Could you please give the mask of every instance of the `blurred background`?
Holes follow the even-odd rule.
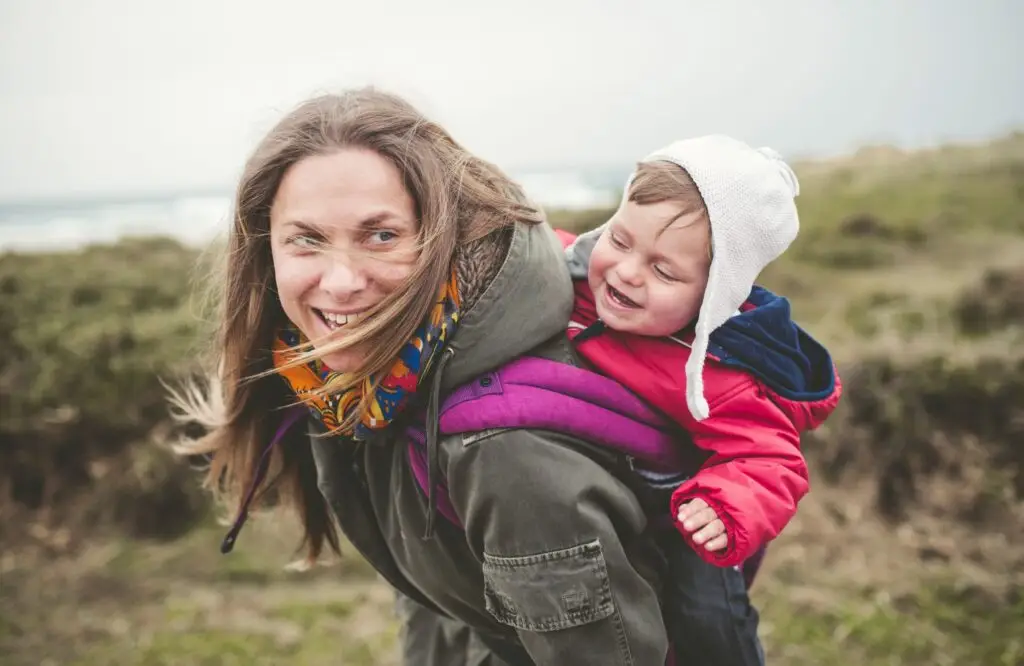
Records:
[[[763,275],[763,284],[791,298],[797,319],[832,349],[847,389],[839,413],[803,443],[812,467],[812,490],[791,526],[773,545],[754,591],[771,664],[1024,664],[1024,78],[1024,3],[997,0],[625,2],[538,0],[491,4],[464,1],[363,3],[234,1],[0,0],[0,663],[7,665],[398,664],[388,588],[350,550],[338,561],[306,571],[287,570],[299,536],[286,516],[260,515],[227,558],[217,551],[222,530],[189,465],[166,452],[172,433],[161,383],[194,370],[211,328],[201,289],[212,245],[227,227],[233,183],[256,140],[292,105],[312,94],[370,83],[404,94],[473,151],[515,175],[559,227],[581,230],[606,220],[635,159],[674,139],[719,131],[783,152],[801,177],[801,235],[788,254]]]

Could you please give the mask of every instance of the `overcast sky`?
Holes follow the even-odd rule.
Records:
[[[0,200],[193,188],[230,188],[248,150],[280,113],[310,93],[372,82],[406,94],[472,150],[508,169],[569,165],[626,165],[652,149],[679,137],[714,131],[773,146],[790,156],[843,152],[865,142],[891,142],[911,146],[947,140],[985,137],[1024,127],[1023,0],[604,0],[523,0],[500,3],[477,0],[331,0],[326,2],[246,0],[0,0]]]

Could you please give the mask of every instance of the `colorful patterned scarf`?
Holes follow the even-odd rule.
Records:
[[[274,352],[274,364],[280,374],[299,399],[305,402],[313,413],[329,431],[337,430],[349,415],[362,402],[370,407],[355,424],[354,432],[341,433],[362,441],[375,431],[387,427],[403,409],[418,387],[420,379],[426,377],[435,359],[456,330],[460,312],[460,298],[454,269],[449,280],[444,284],[428,316],[399,354],[393,365],[374,390],[375,376],[339,394],[325,397],[317,391],[338,375],[319,360],[288,368],[281,367],[294,352],[293,348],[308,341],[295,327],[289,326],[280,330],[275,341]]]

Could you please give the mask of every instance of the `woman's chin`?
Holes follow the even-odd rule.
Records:
[[[356,370],[360,361],[365,355],[357,350],[347,349],[343,351],[334,353],[321,357],[324,364],[334,372],[343,373],[348,373]]]

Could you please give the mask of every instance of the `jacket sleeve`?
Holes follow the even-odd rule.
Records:
[[[550,432],[518,429],[482,432],[457,439],[443,460],[451,502],[464,526],[469,546],[482,564],[486,607],[496,620],[515,629],[528,653],[538,666],[579,666],[664,665],[669,645],[655,584],[654,544],[640,537],[648,521],[635,495],[603,467],[570,445],[574,440]]]
[[[711,417],[696,423],[690,430],[695,446],[712,453],[697,473],[672,494],[671,513],[674,521],[681,504],[700,497],[716,512],[726,528],[730,545],[723,551],[709,552],[702,546],[693,543],[691,536],[677,522],[676,527],[701,557],[710,563],[725,567],[740,564],[760,547],[776,537],[795,514],[799,500],[809,491],[808,467],[800,449],[800,437],[795,425],[768,395],[761,384],[751,379],[731,395],[711,406]]]

